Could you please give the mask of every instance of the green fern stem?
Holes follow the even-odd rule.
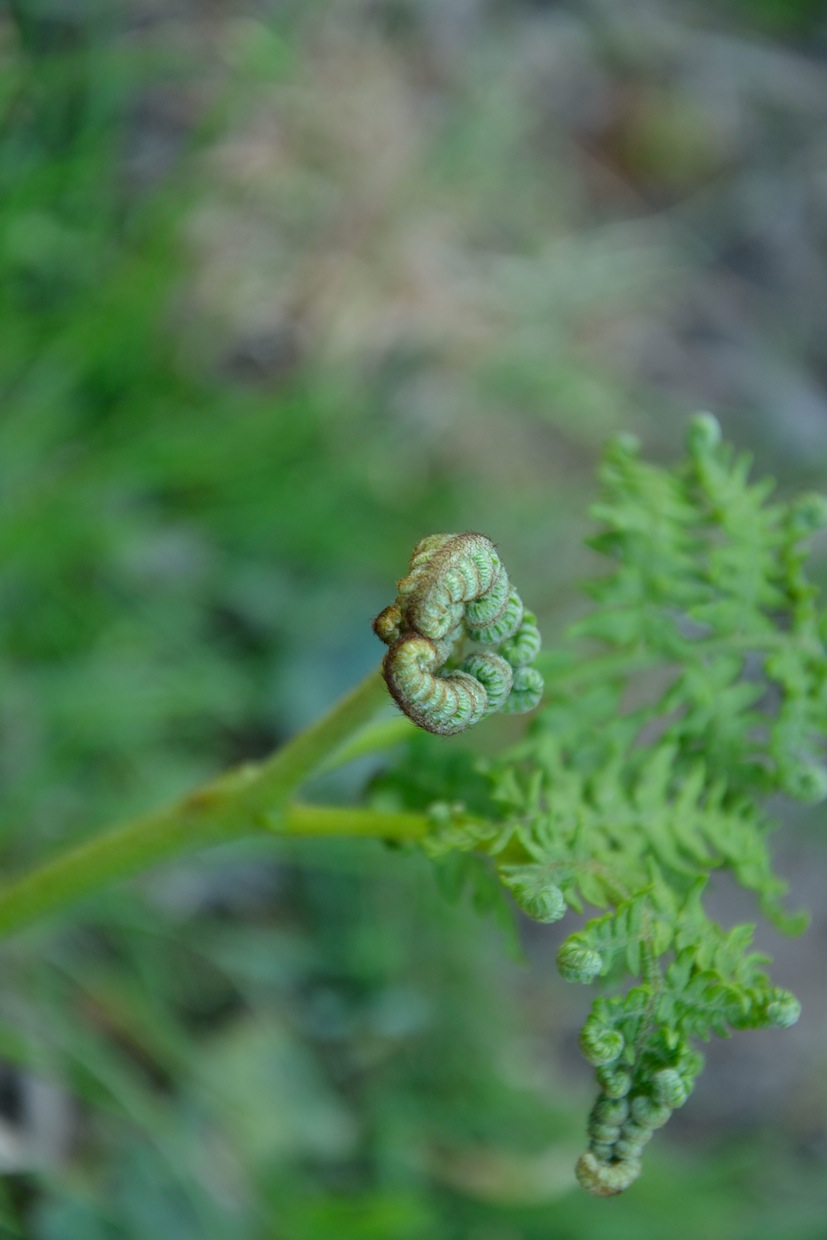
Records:
[[[254,821],[245,813],[243,793],[237,797],[228,782],[220,798],[213,801],[212,785],[167,808],[134,820],[96,836],[0,889],[0,936],[5,937],[110,885],[172,858],[200,848],[258,834],[275,834],[263,820]],[[397,841],[415,841],[424,837],[430,825],[426,816],[413,813],[384,813],[375,811],[292,803],[283,807],[275,833],[282,838],[372,838]]]
[[[324,838],[339,836],[415,840],[425,836],[430,824],[426,816],[414,813],[387,814],[371,810],[291,804],[292,794],[308,777],[339,754],[386,701],[386,688],[379,672],[374,671],[325,715],[263,763],[243,765],[198,788],[171,805],[131,820],[64,852],[42,866],[0,888],[0,937],[14,932],[114,882],[197,848],[262,834]]]

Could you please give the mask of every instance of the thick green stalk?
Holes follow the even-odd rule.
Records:
[[[375,669],[322,718],[300,733],[262,764],[241,769],[237,774],[248,779],[248,786],[244,796],[245,808],[268,813],[276,809],[333,753],[365,724],[388,699],[387,690],[379,669]]]
[[[134,820],[83,843],[10,884],[0,891],[0,937],[11,933],[98,890],[116,880],[141,871],[158,862],[202,846],[249,834],[250,822],[242,815],[235,820],[230,812],[226,818],[208,815],[200,821],[186,810],[184,801],[163,810]],[[400,841],[420,839],[429,828],[426,815],[406,813],[390,814],[369,810],[291,804],[283,808],[278,835],[311,838],[349,837],[376,838]]]
[[[392,838],[414,838],[424,833],[427,820],[417,815],[384,815],[366,811],[287,805],[294,791],[370,718],[386,699],[386,688],[377,669],[326,714],[265,762],[235,769],[196,790],[171,805],[127,822],[70,850],[0,890],[0,934],[7,934],[113,881],[190,850],[260,832],[311,835],[365,835]]]

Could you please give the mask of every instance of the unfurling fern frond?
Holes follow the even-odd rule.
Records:
[[[592,544],[613,566],[587,588],[594,607],[572,630],[570,645],[540,659],[548,683],[547,702],[520,745],[485,768],[500,820],[493,827],[453,812],[454,837],[488,855],[522,911],[544,923],[591,905],[600,914],[566,939],[556,958],[564,979],[604,987],[581,1031],[582,1052],[595,1068],[600,1092],[588,1122],[589,1144],[576,1169],[579,1182],[594,1195],[611,1195],[626,1189],[639,1174],[643,1147],[689,1095],[703,1061],[692,1042],[746,1028],[790,1026],[799,1016],[796,998],[769,981],[768,958],[751,951],[752,925],[724,929],[707,917],[702,898],[710,872],[726,870],[757,895],[764,913],[790,933],[804,926],[781,907],[785,884],[774,875],[767,845],[769,797],[782,793],[809,802],[825,796],[824,743],[827,732],[827,620],[805,575],[805,539],[827,520],[827,503],[816,495],[791,504],[772,499],[772,483],[749,481],[749,459],[721,443],[717,423],[706,414],[691,426],[686,459],[671,471],[642,462],[636,442],[625,436],[609,449],[602,468],[602,495],[593,512],[601,527]],[[429,562],[420,552],[399,592],[400,631],[390,655],[390,678],[407,642],[427,640],[412,625],[438,621],[427,642],[453,641],[466,616],[466,595],[486,590],[496,574],[486,553],[478,565],[463,549],[465,571],[430,589],[413,610],[409,603]],[[498,633],[498,655],[515,669],[514,649],[536,656],[530,632]],[[458,719],[462,711],[436,706],[438,718]],[[504,584],[497,586],[498,608],[511,595]],[[428,685],[426,714],[437,692]],[[444,539],[430,554],[446,555]],[[406,677],[415,698],[420,684]]]
[[[398,598],[374,620],[374,631],[390,648],[383,662],[383,672],[389,691],[404,713],[423,729],[446,736],[465,731],[491,712],[523,713],[536,707],[543,693],[543,679],[532,665],[541,647],[535,616],[526,611],[491,540],[478,533],[432,535],[418,542],[412,554],[408,575],[398,582]],[[457,664],[465,639],[495,650],[476,651]]]

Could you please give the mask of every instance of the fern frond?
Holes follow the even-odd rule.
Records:
[[[601,470],[602,495],[592,511],[601,528],[590,544],[612,563],[609,572],[587,586],[593,608],[570,632],[568,646],[540,658],[549,699],[519,746],[483,767],[500,820],[495,830],[466,821],[452,844],[492,855],[502,881],[528,916],[547,922],[590,905],[599,913],[564,941],[557,965],[567,980],[602,983],[610,992],[596,1000],[582,1031],[581,1048],[596,1070],[600,1093],[589,1120],[589,1146],[576,1170],[582,1186],[601,1196],[623,1191],[639,1174],[643,1145],[689,1095],[703,1060],[691,1043],[745,1028],[791,1025],[799,1014],[797,999],[771,982],[766,970],[770,958],[751,950],[753,925],[722,928],[708,917],[702,897],[711,872],[727,869],[738,883],[756,894],[761,910],[789,933],[804,928],[781,904],[787,885],[774,874],[768,847],[768,798],[780,793],[808,802],[827,796],[823,759],[827,719],[827,621],[805,571],[806,539],[827,520],[827,502],[813,495],[791,504],[773,498],[773,483],[750,480],[750,459],[722,443],[716,421],[704,414],[690,426],[686,459],[670,470],[641,461],[637,442],[625,436],[609,448]],[[453,840],[444,826],[435,838],[442,849]]]

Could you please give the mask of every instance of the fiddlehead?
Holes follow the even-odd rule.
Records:
[[[526,611],[491,540],[479,533],[432,535],[421,540],[412,553],[408,575],[398,582],[398,599],[375,618],[373,631],[390,648],[383,661],[383,673],[389,691],[404,713],[423,729],[443,736],[465,731],[491,712],[523,713],[537,706],[543,693],[543,678],[532,664],[540,649],[540,636],[534,615]],[[465,640],[496,649],[475,651],[458,663]]]

